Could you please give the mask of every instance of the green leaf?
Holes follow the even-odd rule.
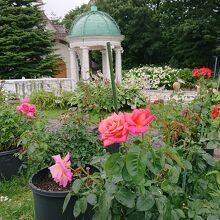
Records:
[[[103,193],[100,197],[98,205],[98,209],[95,213],[92,219],[93,220],[107,220],[109,215],[109,212],[111,205],[113,197],[111,196],[107,193]]]
[[[106,182],[105,184],[105,188],[108,193],[113,194],[117,191],[117,186],[112,182]]]
[[[166,192],[171,192],[173,189],[173,187],[168,180],[164,180],[161,185],[161,189]]]
[[[129,174],[135,182],[140,182],[144,177],[146,165],[146,162],[143,157],[144,155],[142,151],[141,151],[139,147],[133,147],[132,150],[127,153],[126,158],[126,167]]]
[[[194,220],[204,220],[202,217],[197,215],[198,216],[195,216]]]
[[[66,197],[65,198],[63,205],[63,213],[65,211],[70,200],[72,195],[70,194],[72,193],[68,193]]]
[[[80,201],[80,210],[82,214],[85,213],[85,212],[87,208],[87,199],[85,197],[81,197],[83,198],[80,198],[79,203]]]
[[[216,162],[214,158],[210,155],[206,153],[207,154],[203,154],[203,156],[202,156],[205,161],[211,166],[215,166]]]
[[[175,210],[177,214],[180,218],[185,218],[186,217],[184,213],[181,209],[175,209]]]
[[[172,209],[171,214],[171,219],[174,220],[179,220],[179,217],[174,209],[173,211]]]
[[[132,181],[132,177],[130,176],[126,168],[126,166],[124,166],[122,170],[122,176],[125,181],[128,182]]]
[[[216,174],[216,179],[218,184],[220,185],[220,173]]]
[[[120,190],[116,193],[115,198],[117,201],[128,208],[134,208],[135,206],[135,201],[136,195],[132,192],[129,190],[125,188],[120,188]]]
[[[72,187],[72,192],[73,190],[74,194],[77,194],[81,188],[81,187],[83,183],[84,182],[80,179],[77,179],[73,182]]]
[[[218,216],[213,215],[209,215],[207,218],[207,220],[219,220]]]
[[[79,216],[81,212],[80,206],[80,202],[81,201],[77,200],[74,206],[73,214],[75,218]]]
[[[108,159],[105,164],[105,168],[107,175],[111,177],[119,173],[122,167],[122,161],[120,157],[120,154],[118,153],[113,153],[115,154],[111,154],[111,155]]]
[[[87,196],[87,202],[92,205],[93,205],[93,206],[97,204],[97,196],[95,194],[91,193]]]
[[[181,171],[180,168],[172,167],[173,168],[169,169],[168,174],[168,178],[170,182],[174,184],[178,183],[180,172]]]
[[[137,211],[147,211],[149,210],[154,206],[155,202],[154,196],[149,192],[147,190],[144,195],[140,195],[137,199],[136,206]]]

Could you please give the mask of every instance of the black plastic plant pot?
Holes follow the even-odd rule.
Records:
[[[64,212],[63,211],[63,206],[65,198],[69,192],[70,191],[49,191],[43,190],[35,186],[35,184],[42,180],[47,176],[49,175],[49,170],[48,168],[44,168],[32,176],[29,181],[29,185],[33,193],[34,197],[35,214],[36,220],[91,220],[94,213],[91,206],[88,205],[86,212],[82,215],[76,218],[73,215],[73,210],[76,200],[75,196],[71,198]],[[97,168],[90,166],[86,166],[91,168],[90,169],[90,173],[99,172]]]
[[[112,153],[116,153],[119,152],[120,144],[119,143],[115,143],[106,147],[106,151],[112,154]]]
[[[0,152],[0,180],[5,179],[7,180],[11,178],[12,177],[17,175],[20,167],[22,163],[22,161],[14,154],[18,153],[21,148],[17,148],[17,149],[10,150],[8,151]]]

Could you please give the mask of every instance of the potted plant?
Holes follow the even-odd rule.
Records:
[[[29,129],[32,123],[29,119],[33,118],[36,111],[35,106],[31,105],[28,99],[23,99],[21,105],[16,108],[17,112],[15,111],[15,107],[9,105],[4,103],[0,104],[0,125],[1,123],[0,132],[0,179],[5,178],[3,179],[8,179],[17,174],[22,163],[18,156],[14,156],[22,151],[22,147],[19,143],[19,139],[24,132]],[[17,113],[21,111],[21,114]]]
[[[72,169],[70,159],[70,154],[68,153],[63,160],[60,155],[56,155],[52,157],[56,164],[48,168],[45,168],[39,171],[30,178],[29,185],[34,195],[35,213],[37,220],[45,220],[49,219],[58,220],[72,220],[76,219],[80,220],[88,220],[92,219],[93,213],[91,206],[87,208],[87,202],[82,201],[81,206],[85,212],[83,216],[78,216],[75,218],[73,214],[73,208],[75,204],[77,198],[72,196],[71,190],[77,192],[79,188],[82,183],[82,179],[87,179],[87,186],[88,188],[93,178],[92,174],[99,171],[98,169],[90,165],[85,165],[85,169],[81,166],[76,166]],[[73,183],[71,187],[71,182]]]

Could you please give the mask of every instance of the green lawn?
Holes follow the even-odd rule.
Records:
[[[62,113],[67,112],[69,111],[67,110],[59,109],[56,109],[52,110],[45,110],[40,112],[46,117],[44,118],[53,119],[57,119]]]
[[[20,177],[16,177],[10,181],[6,181],[0,182],[0,219],[7,220],[34,220],[33,195],[28,186],[28,179],[25,175]],[[4,197],[8,196],[8,200],[4,202],[1,202],[1,197],[3,196]]]

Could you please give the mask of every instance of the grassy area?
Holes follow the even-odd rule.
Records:
[[[60,109],[56,109],[52,110],[45,110],[40,112],[47,118],[50,119],[57,119],[62,113],[67,112],[68,112],[68,110]]]
[[[0,215],[0,219],[5,220],[34,220],[34,216],[33,199],[32,193],[28,187],[28,178],[24,176],[20,176],[22,177],[17,177],[10,181],[6,181],[0,182]],[[6,201],[1,201],[3,198],[1,197],[6,197],[9,199]]]

